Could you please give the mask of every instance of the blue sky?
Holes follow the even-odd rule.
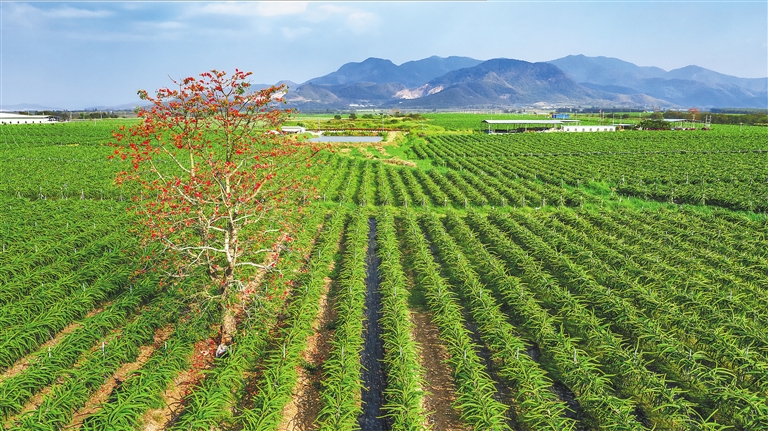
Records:
[[[0,5],[0,105],[28,103],[66,109],[135,103],[138,88],[150,90],[170,85],[169,77],[185,77],[215,68],[221,70],[241,69],[254,72],[253,82],[271,84],[284,79],[299,83],[334,71],[345,63],[376,57],[389,59],[398,64],[427,57],[458,55],[483,60],[500,57],[542,62],[573,54],[614,57],[643,66],[657,66],[667,70],[693,64],[740,77],[768,77],[768,3],[764,1],[561,1],[539,2],[507,1],[471,2],[213,2],[17,2],[1,0]]]

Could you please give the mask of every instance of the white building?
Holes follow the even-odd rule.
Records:
[[[56,117],[43,115],[23,115],[16,113],[10,113],[0,112],[0,124],[43,124],[52,123],[57,122]]]
[[[306,131],[307,130],[303,127],[299,126],[283,126],[281,129],[283,134],[294,134],[305,133]]]
[[[616,126],[612,125],[575,125],[573,126],[563,126],[561,130],[564,132],[616,132]]]

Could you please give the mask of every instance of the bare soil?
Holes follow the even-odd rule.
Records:
[[[333,282],[331,278],[325,276],[322,296],[319,301],[319,312],[312,325],[314,332],[308,339],[306,349],[301,353],[306,364],[297,370],[297,383],[293,391],[292,400],[283,408],[282,421],[278,427],[278,431],[309,431],[317,429],[316,419],[322,405],[320,398],[320,383],[322,376],[322,366],[331,349],[330,341],[334,332],[323,329],[336,319],[336,312],[329,294]],[[329,272],[333,271],[335,267],[333,260],[329,266]],[[318,226],[317,234],[321,231],[323,224]]]
[[[13,428],[14,422],[28,412],[35,410],[39,407],[43,400],[45,396],[49,394],[52,391],[53,385],[49,385],[37,393],[29,400],[18,414],[10,417],[5,421],[4,428],[9,429]],[[63,383],[63,380],[59,380],[55,383]]]
[[[283,411],[283,419],[277,430],[281,431],[309,431],[317,429],[316,420],[322,404],[320,398],[320,383],[322,376],[322,365],[331,348],[330,342],[332,337],[332,331],[322,330],[326,325],[335,320],[336,314],[334,307],[330,304],[329,292],[332,280],[326,276],[325,280],[324,293],[320,300],[320,310],[317,318],[313,324],[314,333],[308,340],[307,348],[302,354],[303,358],[307,365],[298,369],[298,378],[292,401],[286,405]],[[333,263],[330,268],[333,270]]]
[[[455,382],[446,363],[449,357],[447,350],[442,344],[439,335],[439,331],[432,321],[431,312],[412,312],[411,316],[414,327],[414,338],[420,347],[419,355],[421,363],[425,370],[425,393],[424,404],[425,410],[429,412],[428,419],[433,431],[468,431],[472,429],[461,422],[458,412],[451,406],[457,398],[455,391]]]
[[[386,150],[386,146],[398,146],[398,137],[402,135],[402,132],[388,132],[387,140],[377,142],[356,142],[334,143],[329,144],[335,147],[339,147],[338,152],[345,155],[350,155],[352,148],[356,148],[365,158],[370,159],[376,158],[372,152],[376,149],[384,158],[377,159],[384,163],[397,166],[417,167],[416,162],[401,159],[395,156],[391,156]]]
[[[117,386],[119,382],[125,381],[131,374],[139,369],[148,361],[151,356],[170,336],[173,332],[173,325],[168,325],[156,330],[154,337],[153,344],[140,347],[138,356],[134,362],[124,364],[92,395],[86,404],[73,415],[72,422],[65,429],[75,430],[80,428],[84,419],[98,411],[103,403],[107,400]]]
[[[147,411],[142,417],[143,429],[147,431],[155,431],[163,429],[180,414],[184,407],[185,400],[195,386],[201,382],[204,377],[203,371],[212,367],[218,343],[213,338],[197,341],[191,355],[190,368],[179,374],[167,387],[163,396],[163,407]],[[250,281],[237,295],[237,302],[241,304],[247,304],[252,294],[257,291],[269,268],[276,264],[286,240],[285,235],[278,240],[273,251],[268,252],[265,256],[263,266]],[[235,320],[239,326],[244,317],[244,307],[234,309]]]
[[[36,351],[20,359],[0,376],[0,382],[6,379],[16,376],[28,368],[31,364],[33,359],[39,352],[56,346],[67,335],[82,327],[81,322],[72,322],[60,331],[48,341],[40,346]],[[110,301],[97,308],[90,311],[84,318],[85,319],[92,317],[101,312],[112,303]]]
[[[391,157],[393,158],[385,159],[381,159],[382,163],[386,163],[391,165],[400,166],[416,167],[418,166],[415,162],[407,160],[403,160],[396,157]]]
[[[165,429],[166,425],[176,416],[183,407],[184,400],[194,387],[203,377],[202,371],[212,366],[218,342],[211,338],[197,341],[193,349],[191,365],[188,369],[182,372],[170,382],[163,395],[163,408],[149,410],[144,414],[141,421],[144,425],[143,430],[154,431]]]

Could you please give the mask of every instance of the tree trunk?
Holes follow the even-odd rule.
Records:
[[[235,273],[237,257],[237,246],[236,248],[238,230],[234,222],[235,216],[233,208],[228,208],[229,218],[224,240],[224,248],[227,260],[227,266],[224,273],[224,281],[221,301],[222,311],[221,336],[220,343],[217,349],[216,356],[219,357],[227,351],[229,346],[233,341],[237,329],[237,325],[235,313],[236,292],[232,291],[235,284]],[[226,180],[226,188],[228,194],[230,192],[229,177]]]
[[[220,344],[227,346],[233,342],[234,336],[236,332],[236,320],[234,311],[230,305],[223,304],[222,316],[221,335],[221,339]]]
[[[218,358],[224,354],[232,343],[237,330],[237,323],[235,313],[235,302],[236,296],[232,288],[234,285],[234,278],[228,268],[226,275],[226,281],[222,292],[221,305],[222,318],[220,332],[220,343],[215,354]]]

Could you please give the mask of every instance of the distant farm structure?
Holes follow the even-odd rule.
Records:
[[[574,125],[572,126],[563,126],[560,131],[567,132],[612,132],[616,131],[616,125]]]
[[[303,133],[307,132],[305,127],[297,126],[282,126],[281,130],[283,134],[296,134]]]
[[[50,124],[58,121],[57,117],[45,115],[26,115],[15,113],[8,113],[0,112],[0,124]]]
[[[543,131],[554,131],[558,130],[567,124],[578,124],[580,120],[557,119],[535,120],[492,120],[490,119],[481,121],[487,124],[486,134],[493,134],[518,133],[524,132],[535,131],[545,132]]]

